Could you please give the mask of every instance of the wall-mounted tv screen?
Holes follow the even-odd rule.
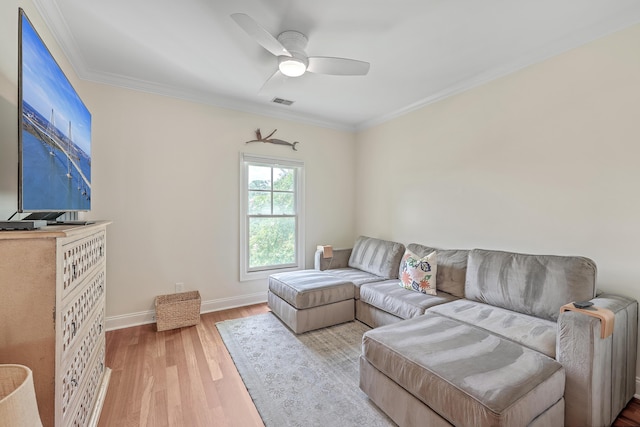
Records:
[[[18,81],[19,103],[19,160],[18,211],[23,212],[53,212],[88,211],[91,207],[91,115],[21,8],[19,14],[19,77]]]

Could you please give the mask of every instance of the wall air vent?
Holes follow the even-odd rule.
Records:
[[[276,97],[272,99],[272,102],[275,103],[284,105],[288,106],[292,105],[295,101],[288,100],[281,98]]]

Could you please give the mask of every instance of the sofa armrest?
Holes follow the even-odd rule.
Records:
[[[344,249],[337,249],[333,248],[333,256],[329,258],[323,258],[323,254],[322,250],[318,250],[315,252],[314,263],[314,268],[321,271],[329,269],[344,268],[348,267],[349,259],[351,255],[352,248]]]
[[[614,314],[613,334],[605,338],[601,338],[601,319],[575,311],[564,311],[559,315],[556,358],[564,367],[566,376],[565,395],[565,422],[567,426],[591,426],[610,425],[635,393],[635,381],[638,309],[637,301],[624,297],[610,294],[603,294],[591,300],[595,306],[608,309]]]

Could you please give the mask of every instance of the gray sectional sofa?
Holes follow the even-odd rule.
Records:
[[[411,244],[406,247],[419,257],[437,251],[436,295],[429,295],[399,287],[398,273],[405,250],[403,244],[360,236],[352,249],[333,249],[333,258],[322,258],[322,252],[316,253],[315,270],[270,278],[270,306],[294,331],[295,319],[313,310],[302,331],[326,326],[328,317],[336,317],[332,304],[341,304],[341,321],[351,320],[344,303],[350,300],[355,318],[374,328],[364,334],[360,366],[360,385],[371,400],[401,426],[425,425],[492,426],[609,426],[635,393],[635,378],[638,304],[635,300],[610,294],[596,294],[596,265],[587,258],[579,257],[530,255],[488,250],[449,250]],[[592,300],[597,308],[590,311],[575,311],[569,302]],[[613,333],[603,338],[604,322],[613,326]],[[328,304],[332,311],[323,311],[327,296],[334,299]]]

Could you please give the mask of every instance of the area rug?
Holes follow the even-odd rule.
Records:
[[[357,321],[296,335],[292,332],[271,312],[217,323],[218,330],[254,402],[263,421],[267,427],[296,426],[395,426],[393,422],[373,404],[359,388],[359,375],[358,360],[361,350],[362,334],[370,328]]]

